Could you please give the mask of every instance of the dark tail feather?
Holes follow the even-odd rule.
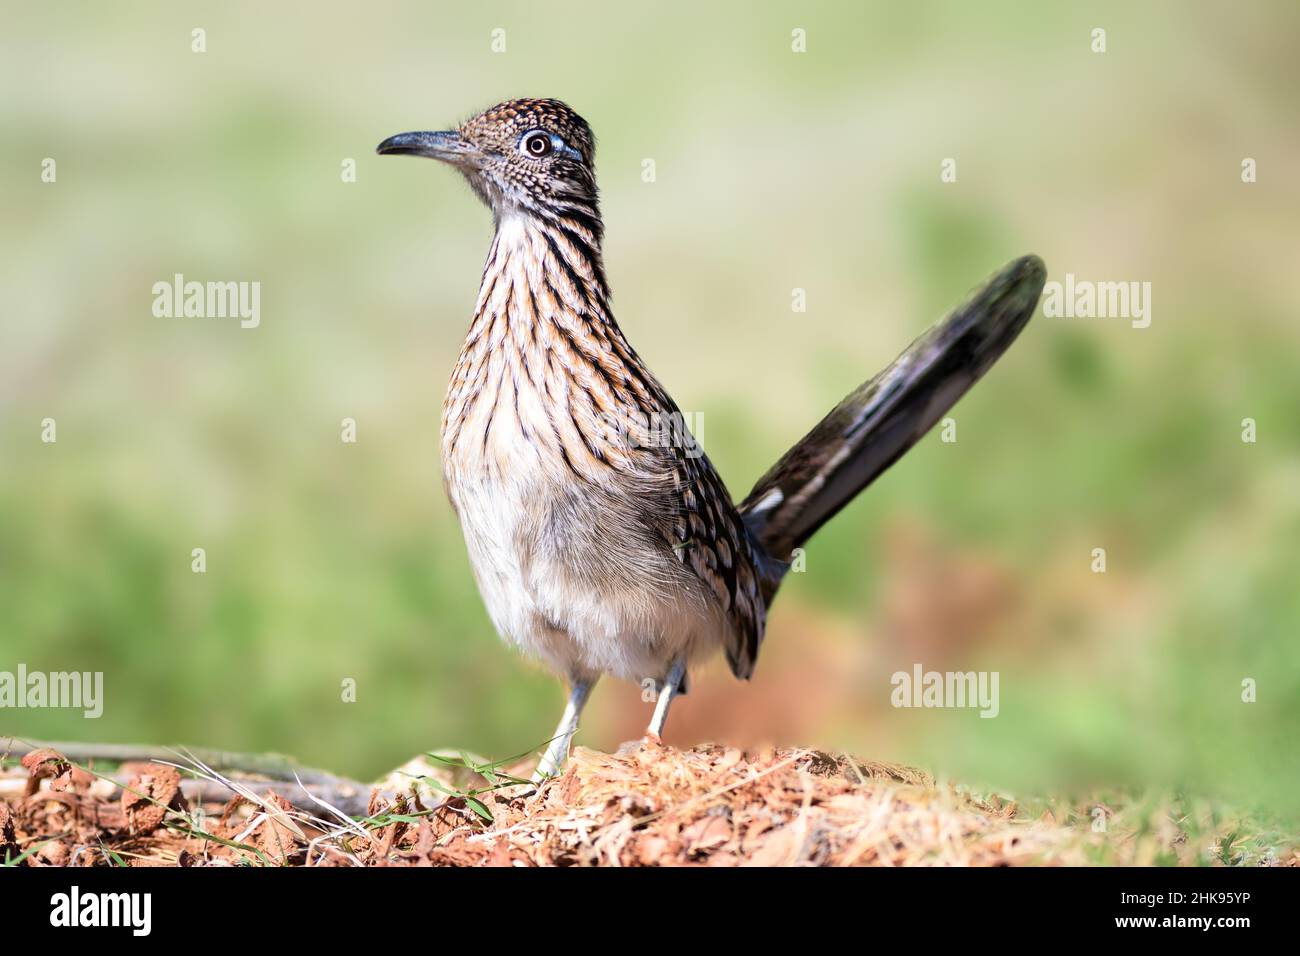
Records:
[[[915,341],[890,366],[852,392],[768,471],[739,508],[748,528],[772,557],[784,561],[830,518],[920,439],[1009,347],[1034,312],[1045,281],[1046,269],[1040,258],[1030,255],[1010,263],[965,303]],[[769,600],[785,569],[782,564],[768,583]]]

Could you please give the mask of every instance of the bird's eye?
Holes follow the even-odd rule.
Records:
[[[533,132],[526,137],[523,144],[525,152],[532,157],[539,158],[552,153],[553,145],[549,136],[540,132]]]

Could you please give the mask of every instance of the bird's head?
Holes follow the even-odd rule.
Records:
[[[407,132],[386,139],[376,148],[380,155],[405,154],[438,159],[458,168],[499,220],[509,214],[590,218],[598,231],[597,189],[594,171],[594,137],[586,121],[561,101],[550,99],[516,99],[493,106],[452,130],[433,132]]]

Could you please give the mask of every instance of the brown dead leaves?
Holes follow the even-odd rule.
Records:
[[[180,774],[176,768],[157,764],[146,764],[141,766],[123,790],[120,803],[128,831],[134,834],[151,832],[161,826],[169,810],[183,812],[189,808],[180,790]]]
[[[256,864],[261,865],[291,865],[305,863],[310,838],[319,834],[304,827],[305,816],[278,794],[238,796],[225,803],[192,808],[184,795],[182,774],[176,767],[153,763],[125,764],[118,771],[123,787],[70,763],[58,752],[47,748],[29,753],[20,762],[26,774],[21,795],[0,803],[0,860],[19,860],[26,866],[93,866],[98,865],[173,866]]]

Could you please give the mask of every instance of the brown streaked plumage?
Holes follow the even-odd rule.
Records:
[[[378,152],[424,155],[455,165],[494,213],[495,235],[486,260],[473,319],[449,385],[442,416],[442,453],[447,491],[460,519],[480,590],[500,635],[567,678],[574,689],[564,718],[538,769],[541,776],[555,771],[563,757],[588,691],[601,674],[654,683],[661,691],[650,733],[659,733],[672,695],[684,689],[688,664],[722,649],[734,674],[747,679],[754,669],[769,606],[794,549],[917,440],[1003,352],[1030,317],[1042,287],[1045,269],[1034,256],[1015,261],[953,315],[914,343],[892,366],[851,394],[771,470],[739,508],[685,427],[680,411],[628,342],[614,319],[601,256],[602,227],[594,169],[594,138],[586,121],[557,100],[522,99],[499,104],[448,132],[400,134],[380,144]]]

